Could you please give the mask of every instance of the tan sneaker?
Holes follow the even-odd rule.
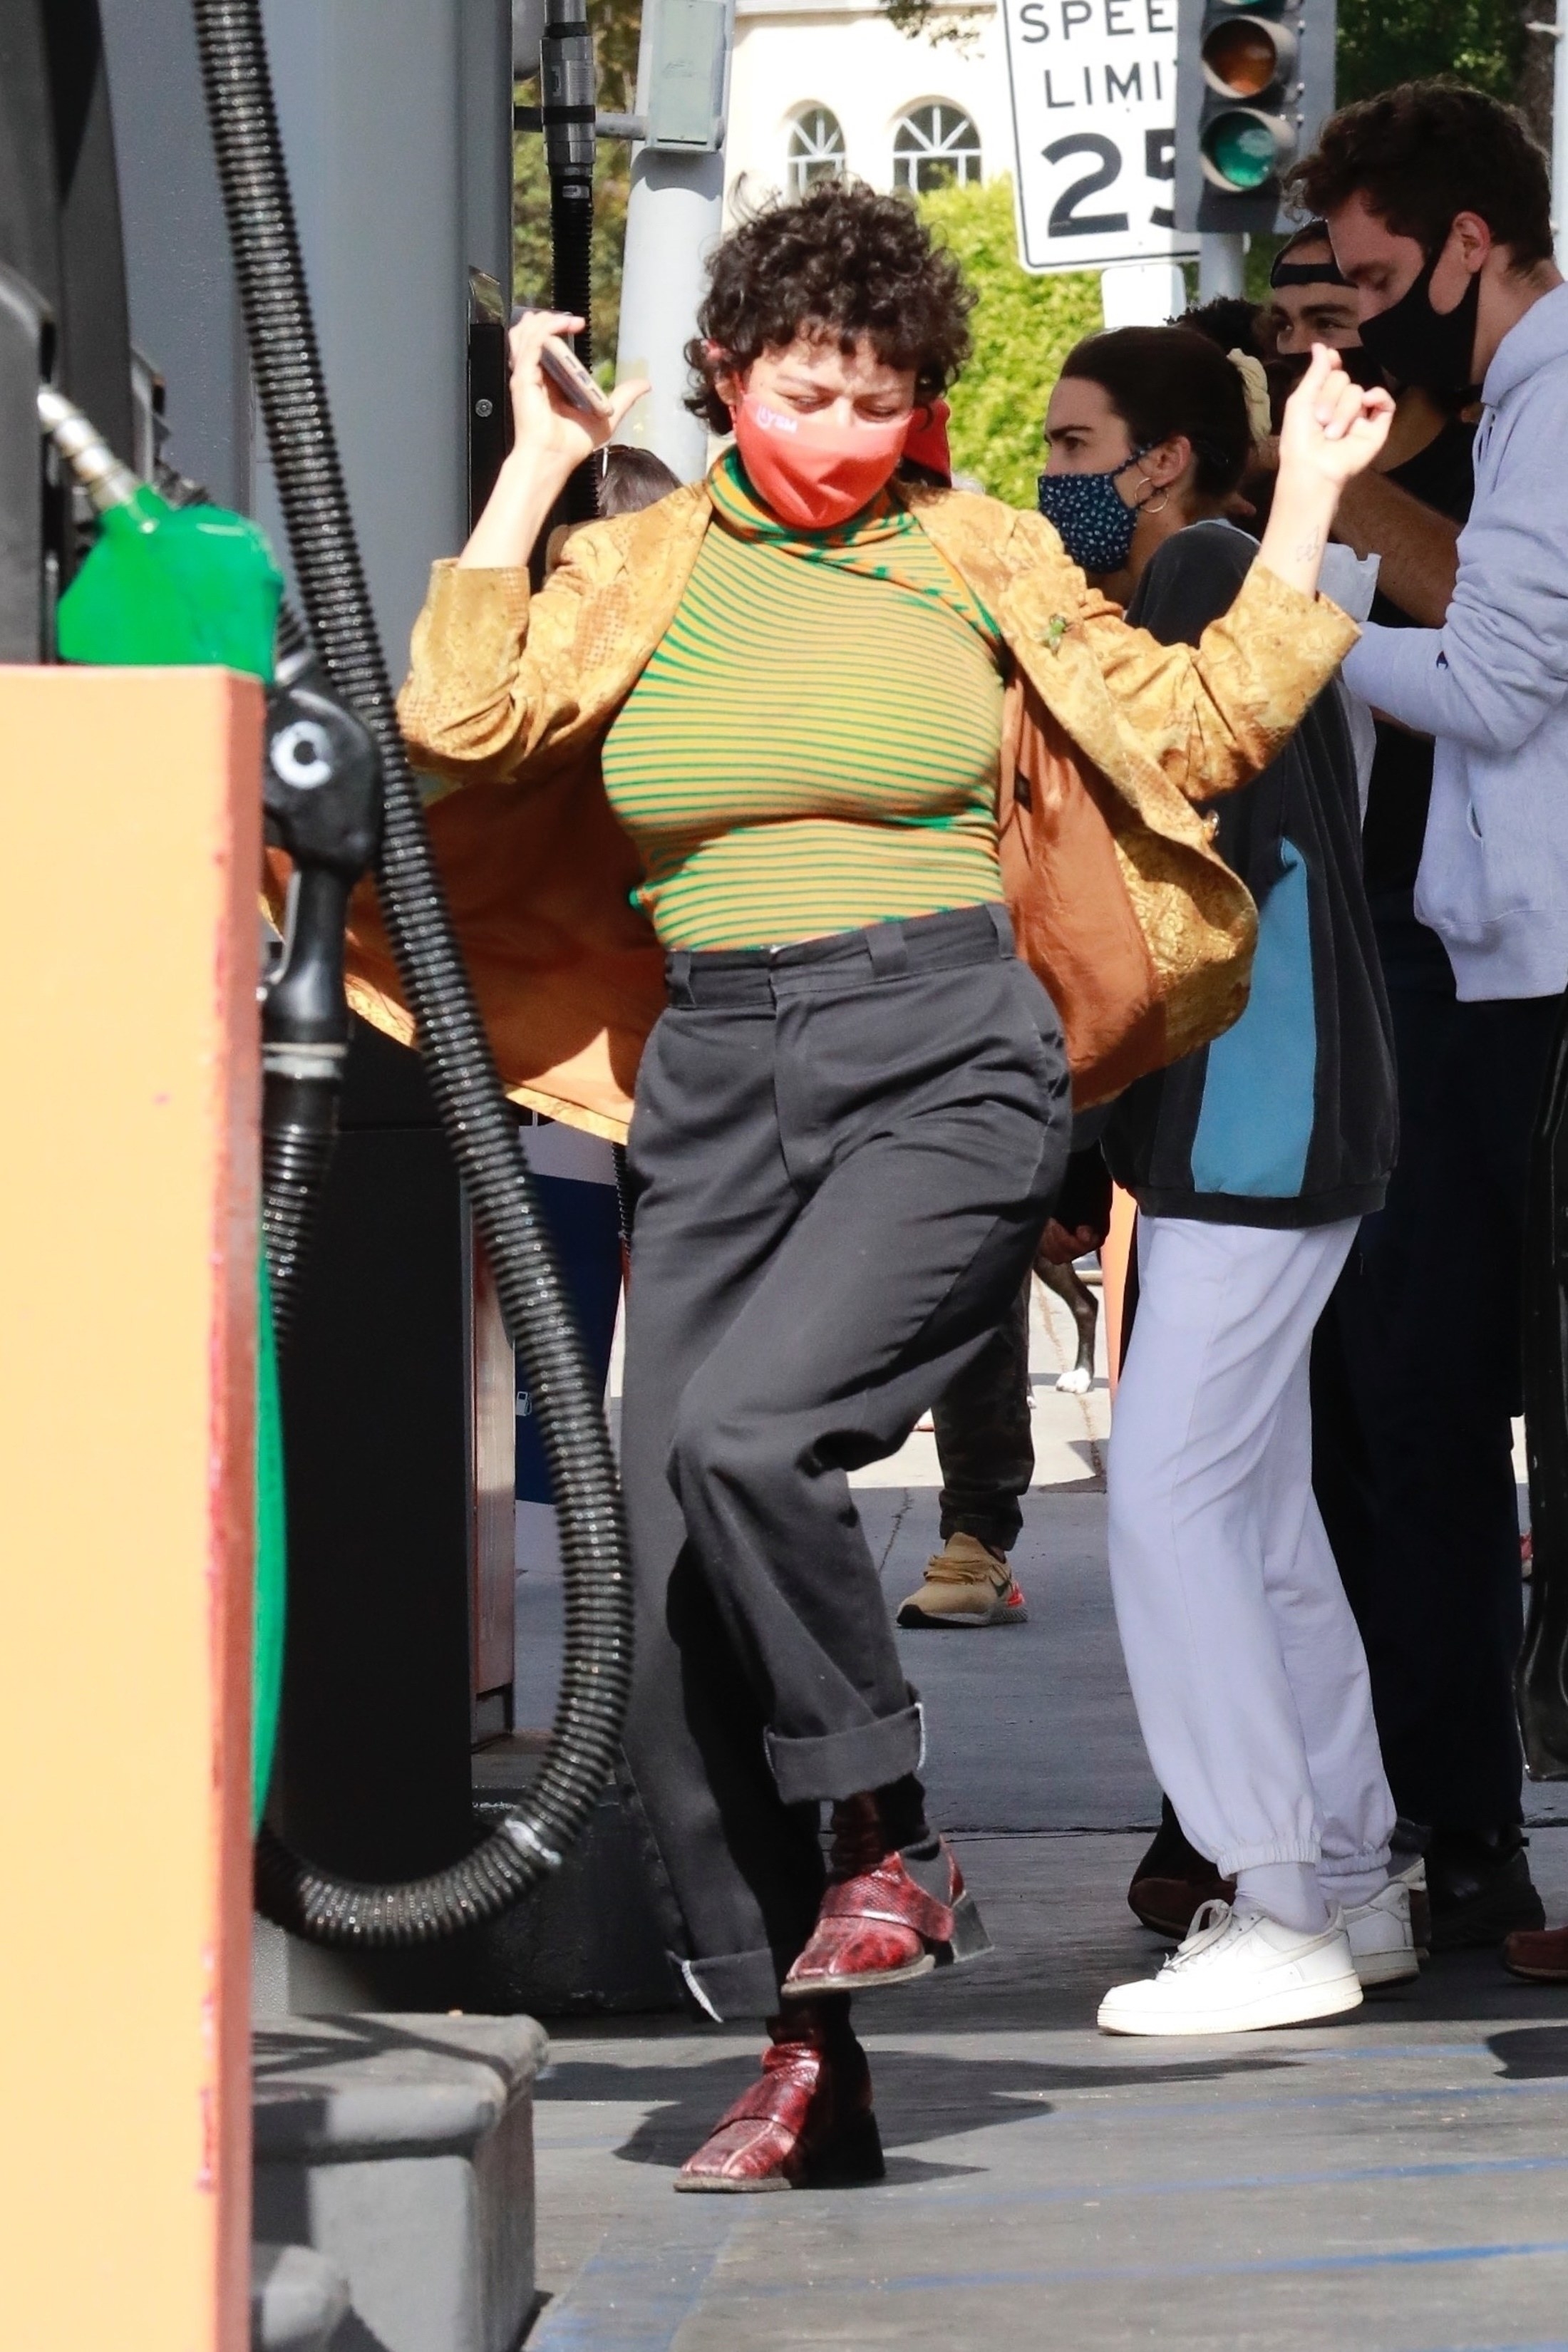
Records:
[[[1023,1594],[1011,1574],[1006,1559],[964,1531],[950,1536],[941,1551],[929,1561],[921,1588],[898,1609],[897,1623],[903,1628],[969,1629],[1025,1623],[1027,1614]]]

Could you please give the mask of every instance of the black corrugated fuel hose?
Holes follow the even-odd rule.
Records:
[[[583,1825],[610,1776],[629,1687],[632,1641],[630,1584],[617,1484],[601,1401],[522,1158],[521,1141],[452,932],[416,784],[401,739],[342,483],[279,140],[258,0],[194,0],[204,83],[257,387],[310,630],[334,687],[370,729],[381,752],[385,800],[377,879],[384,913],[434,1091],[535,1404],[561,1517],[566,1601],[565,1666],[550,1748],[531,1799],[462,1861],[425,1879],[388,1887],[353,1885],[296,1858],[268,1832],[258,1842],[258,1902],[268,1916],[303,1937],[345,1947],[411,1946],[460,1931],[504,1910],[553,1867]]]
[[[572,341],[584,366],[592,368],[592,263],[596,93],[596,67],[584,0],[547,0],[541,43],[542,123],[551,194],[552,299],[556,310],[580,316],[584,324]],[[563,499],[564,518],[573,523],[593,520],[597,512],[597,469],[593,459],[578,467],[568,481]]]

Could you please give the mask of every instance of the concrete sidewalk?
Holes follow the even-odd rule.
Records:
[[[858,2021],[871,2051],[889,2174],[877,2189],[748,2199],[675,2197],[669,2177],[756,2066],[756,2037],[658,2019],[563,2028],[539,2093],[541,2308],[529,2352],[761,2352],[761,2347],[1055,2347],[1442,2352],[1568,2352],[1568,1995],[1512,1983],[1489,1954],[1453,1958],[1330,2027],[1209,2042],[1114,2042],[1097,2034],[1093,2011],[1108,1984],[1152,1967],[1162,1948],[1126,1912],[1124,1886],[1158,1807],[1121,1669],[1104,1573],[1100,1459],[1106,1399],[1058,1397],[1052,1384],[1068,1337],[1041,1316],[1036,1344],[1040,1475],[1016,1562],[1031,1622],[998,1633],[900,1636],[931,1713],[932,1815],[952,1830],[998,1948],[991,1960],[858,2003]],[[919,1433],[896,1461],[868,1475],[858,1495],[893,1602],[911,1588],[936,1538],[933,1449]],[[1531,1858],[1551,1915],[1568,1916],[1568,1827],[1538,1826]],[[1537,1822],[1564,1821],[1555,1790],[1531,1792]]]

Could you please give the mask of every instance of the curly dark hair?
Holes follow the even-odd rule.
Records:
[[[788,347],[803,331],[834,341],[847,353],[865,337],[883,364],[915,371],[917,398],[930,400],[946,391],[972,348],[968,320],[975,299],[951,252],[934,243],[910,200],[878,193],[862,184],[828,178],[791,201],[773,199],[722,240],[710,263],[710,286],[699,314],[699,335],[686,346],[694,381],[687,405],[721,433],[729,431],[731,420],[712,383],[721,367],[743,373],[763,352]]]
[[[1226,354],[1233,349],[1258,353],[1258,329],[1263,307],[1243,298],[1220,296],[1189,308],[1178,316],[1169,319],[1166,323],[1200,334]]]
[[[1471,211],[1486,221],[1496,240],[1511,247],[1516,266],[1526,267],[1552,257],[1551,192],[1547,163],[1516,110],[1445,78],[1408,83],[1342,109],[1323,125],[1317,149],[1287,175],[1289,195],[1318,215],[1335,210],[1359,193],[1393,233],[1418,240],[1428,261],[1441,249],[1458,213]]]

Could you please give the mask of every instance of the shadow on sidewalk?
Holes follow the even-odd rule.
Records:
[[[889,2155],[995,2126],[1034,2120],[1051,2113],[1053,2093],[1210,2083],[1236,2075],[1290,2071],[1299,2062],[1289,2053],[1249,2052],[1145,2064],[1058,2065],[1003,2057],[990,2059],[912,2050],[872,2051],[878,2122]],[[755,2079],[756,2060],[727,2054],[706,2062],[620,2065],[572,2057],[552,2067],[537,2087],[538,2101],[647,2103],[652,2110],[615,2152],[623,2161],[676,2168],[698,2147],[723,2110]],[[939,2165],[906,2157],[888,2168],[890,2181],[956,2177],[987,2166]]]

